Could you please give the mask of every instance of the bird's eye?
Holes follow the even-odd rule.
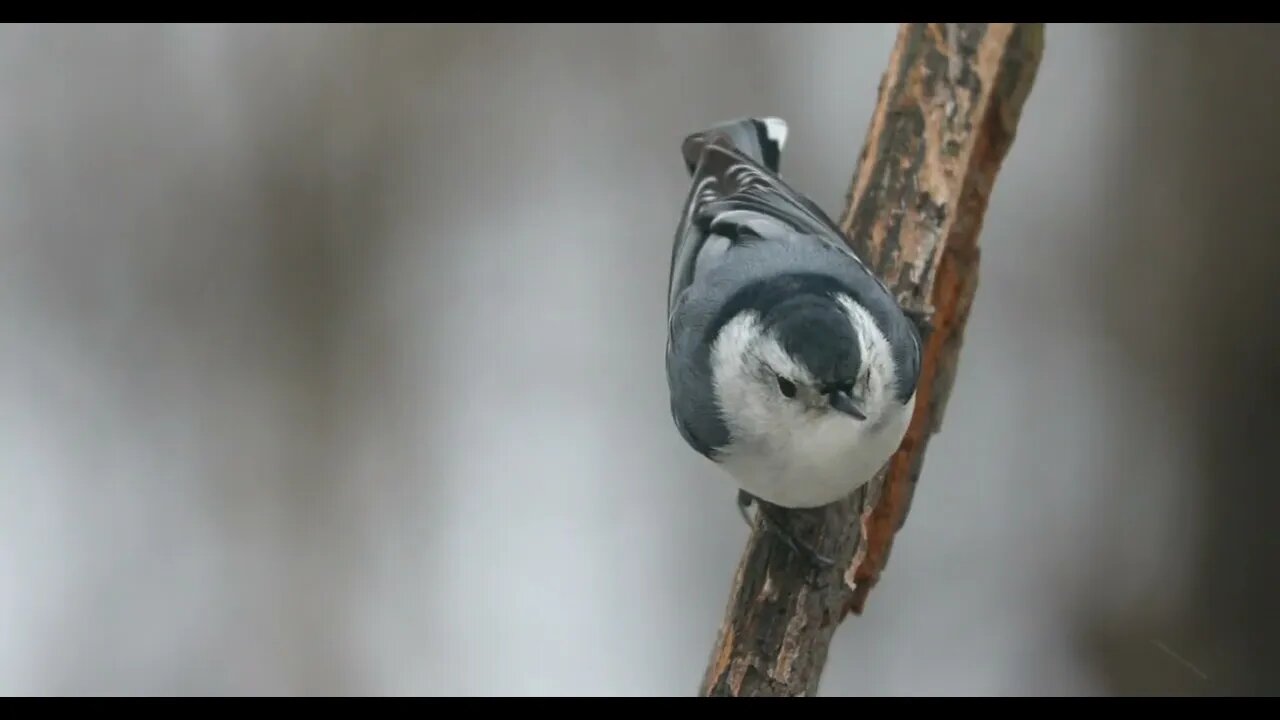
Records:
[[[794,398],[797,391],[795,384],[782,376],[778,376],[777,381],[779,389],[786,398]]]

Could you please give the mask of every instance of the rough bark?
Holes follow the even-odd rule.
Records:
[[[933,330],[927,337],[916,411],[902,445],[876,480],[844,501],[813,511],[789,511],[787,519],[795,537],[837,562],[833,569],[818,571],[772,534],[753,530],[734,579],[726,616],[700,691],[703,696],[803,696],[816,694],[833,632],[848,613],[860,613],[887,560],[894,535],[905,522],[930,436],[938,430],[955,375],[966,319],[978,284],[978,235],[999,168],[1012,143],[1021,111],[1035,78],[1043,48],[1043,26],[1036,24],[903,24],[879,89],[878,101],[840,225],[849,243],[873,266],[905,306],[925,309]]]

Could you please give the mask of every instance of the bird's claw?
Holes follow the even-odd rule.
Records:
[[[754,503],[757,508],[757,513],[763,517],[766,522],[766,531],[771,532],[792,550],[796,554],[803,557],[820,570],[828,570],[835,566],[835,561],[819,553],[812,547],[796,538],[789,528],[786,523],[780,521],[768,504],[757,500],[745,491],[739,490],[737,503],[740,513],[749,526],[753,524],[747,513],[747,508]]]
[[[900,308],[903,313],[916,327],[920,335],[922,340],[926,341],[936,328],[932,321],[932,316],[934,312],[934,308],[926,305],[913,305],[900,304]]]
[[[737,506],[741,516],[748,527],[753,526],[753,522],[748,514],[747,510],[753,502],[753,497],[741,489],[737,495]]]

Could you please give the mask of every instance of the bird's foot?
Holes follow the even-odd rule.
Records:
[[[937,327],[932,323],[932,318],[935,308],[922,304],[900,304],[900,308],[904,314],[916,327],[923,341],[927,342],[930,336]]]
[[[753,524],[747,513],[747,508],[754,503],[758,514],[764,518],[767,531],[772,533],[781,540],[796,554],[803,557],[820,570],[827,570],[835,566],[834,561],[822,555],[809,545],[797,539],[787,524],[783,522],[770,504],[759,500],[743,490],[739,490],[737,502],[740,513],[749,526]]]
[[[748,513],[748,508],[752,505],[754,498],[744,490],[739,490],[737,494],[737,506],[741,516],[748,527],[752,527],[753,523]]]

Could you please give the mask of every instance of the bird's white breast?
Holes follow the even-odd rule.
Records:
[[[837,412],[821,413],[807,412],[772,395],[754,372],[753,356],[765,359],[770,367],[794,377],[807,375],[770,339],[762,336],[756,318],[748,312],[726,323],[712,349],[712,366],[721,417],[729,428],[733,440],[720,454],[719,463],[748,493],[779,506],[800,508],[816,507],[843,499],[875,476],[899,447],[910,422],[915,407],[915,394],[902,404],[891,397],[896,375],[889,343],[863,308],[841,297],[862,346],[862,356],[871,368],[872,381],[867,397],[868,420],[859,421]]]
[[[914,395],[904,406],[892,405],[876,424],[859,423],[847,417],[834,415],[821,418],[809,425],[789,432],[779,431],[763,437],[735,442],[724,454],[720,464],[743,489],[755,496],[780,506],[802,508],[816,507],[840,500],[871,480],[898,448],[909,424],[915,400]]]

